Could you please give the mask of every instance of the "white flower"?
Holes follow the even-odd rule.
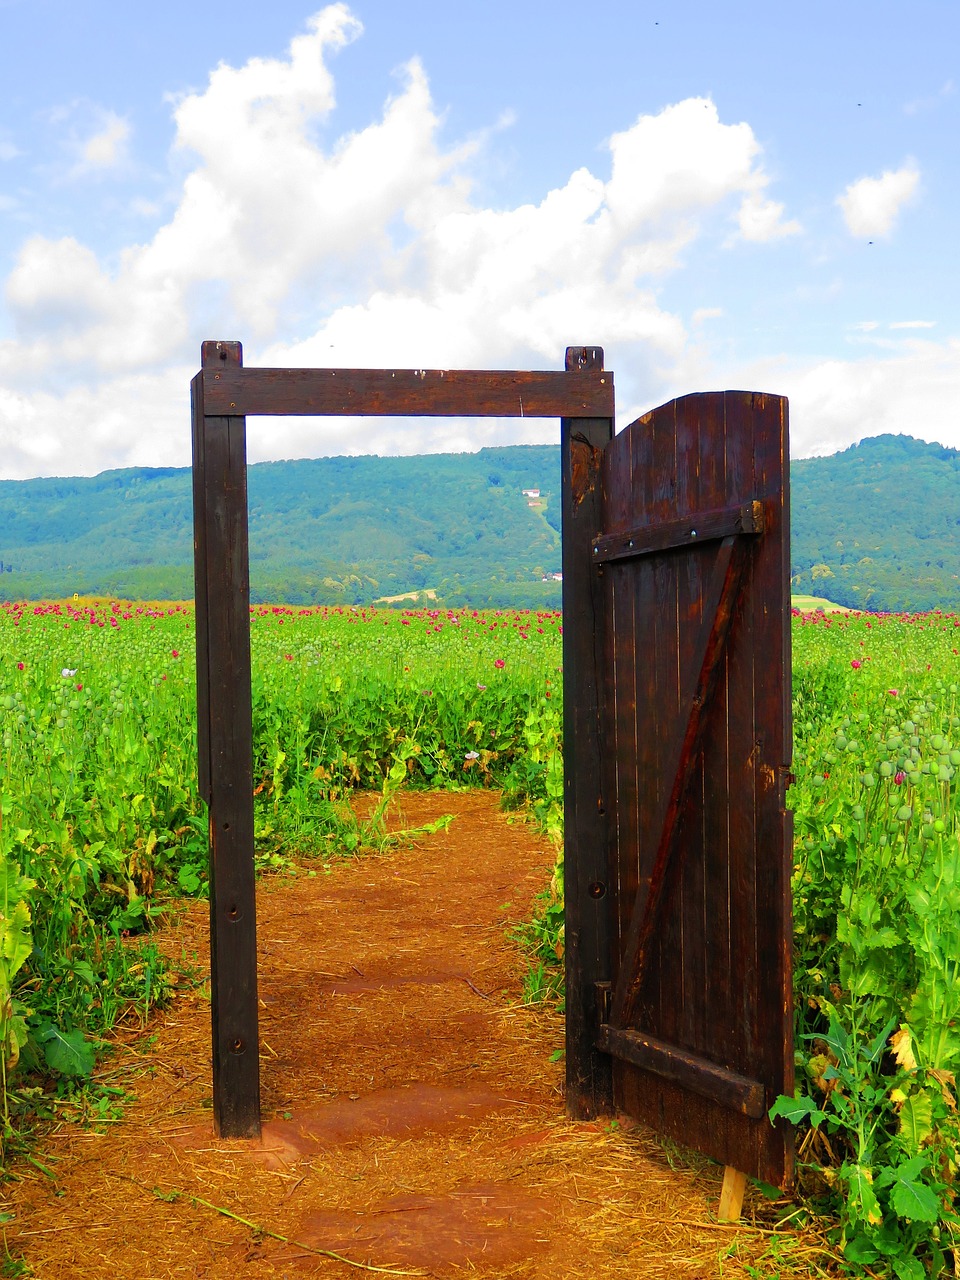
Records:
[[[470,761],[475,760],[479,758],[479,753],[475,751],[471,751],[466,753],[464,759]]]
[[[62,668],[61,675],[64,678],[70,678],[77,674],[77,669]]]

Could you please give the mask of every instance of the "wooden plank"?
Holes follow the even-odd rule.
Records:
[[[753,627],[757,655],[776,653],[783,676],[773,681],[765,675],[756,681],[757,722],[761,725],[755,762],[757,867],[754,881],[758,969],[757,1018],[763,1032],[758,1039],[758,1062],[771,1087],[770,1102],[780,1093],[792,1094],[794,1085],[792,987],[792,816],[786,811],[785,793],[792,748],[790,666],[789,509],[787,404],[776,396],[753,396],[749,405],[755,419],[754,471],[759,493],[763,494],[768,531],[763,541],[769,544],[758,557],[754,572],[755,585]],[[770,1140],[782,1143],[783,1181],[792,1179],[793,1131],[780,1121]]]
[[[593,544],[594,563],[599,564],[632,558],[637,556],[694,546],[734,534],[759,534],[763,527],[762,504],[758,501],[749,501],[726,509],[696,513],[677,519],[629,528],[622,532],[598,537]]]
[[[210,415],[203,380],[202,413],[198,420],[200,471],[198,478],[198,598],[205,598],[205,627],[197,662],[206,668],[205,737],[209,768],[210,898],[214,1129],[221,1137],[259,1137],[260,1123],[252,759],[252,737],[245,425],[243,417]],[[242,355],[239,343],[203,343],[202,360],[205,372],[239,366]]]
[[[735,1060],[730,1043],[732,957],[730,941],[729,828],[727,819],[729,799],[728,766],[729,707],[727,695],[728,669],[736,637],[732,637],[721,660],[713,698],[710,727],[703,744],[702,841],[704,886],[706,911],[703,938],[704,974],[704,1046],[727,1045],[727,1063]],[[708,506],[721,504],[726,498],[724,441],[725,427],[723,394],[713,393],[697,398],[702,446],[699,459],[701,501]]]
[[[766,1114],[765,1089],[762,1083],[642,1032],[601,1024],[597,1044],[606,1051],[642,1069],[672,1082],[687,1090],[713,1100],[721,1106],[753,1119],[759,1119]]]
[[[597,986],[610,978],[610,917],[608,897],[607,826],[603,791],[599,696],[603,630],[599,604],[600,584],[590,560],[590,544],[599,526],[601,497],[600,466],[603,449],[614,433],[612,402],[608,416],[561,418],[564,727],[563,734],[565,815],[564,849],[565,863],[566,1108],[574,1118],[591,1118],[612,1110],[612,1060],[595,1048],[599,1020]],[[578,377],[591,376],[602,366],[602,350],[571,347],[566,354],[566,367]]]
[[[756,596],[755,570],[758,558],[771,550],[765,538],[748,545],[749,561],[745,591],[738,605],[734,636],[727,672],[728,692],[729,791],[725,807],[730,831],[731,973],[731,1003],[727,1028],[730,1050],[736,1061],[758,1062],[759,1040],[768,1032],[758,1024],[757,920],[755,886],[757,860],[756,807],[756,764],[759,724],[757,718],[757,680],[763,678],[763,657],[759,666],[753,625],[756,609],[764,606]],[[724,442],[727,500],[732,503],[747,494],[765,499],[758,485],[754,465],[758,427],[750,400],[724,393],[725,434]],[[747,1162],[729,1157],[726,1162],[747,1170]],[[771,659],[768,675],[776,679],[776,658]]]
[[[675,875],[676,885],[673,903],[666,907],[679,921],[682,961],[676,992],[677,1043],[692,1051],[701,1052],[708,1046],[705,1037],[705,940],[708,923],[704,899],[702,816],[703,774],[702,751],[698,750],[691,764],[691,774],[678,817],[675,850],[683,850]],[[691,642],[702,633],[704,622],[704,586],[710,582],[711,555],[717,552],[716,543],[700,541],[701,512],[710,508],[701,499],[701,459],[704,449],[700,428],[699,401],[683,397],[676,405],[676,510],[683,515],[696,512],[694,526],[699,536],[689,549],[668,558],[674,560],[678,586],[678,671],[690,661]],[[704,709],[706,734],[713,725],[713,698]]]
[[[209,691],[209,658],[210,648],[208,624],[207,543],[206,534],[207,518],[203,417],[203,380],[198,374],[191,383],[193,519],[194,527],[195,612],[195,652],[197,699],[198,789],[202,801],[209,805],[210,796]]]
[[[727,1164],[725,1168],[718,1211],[718,1222],[737,1222],[740,1218],[747,1179],[747,1175]]]
[[[683,699],[677,727],[664,757],[669,766],[662,772],[666,782],[665,801],[652,828],[657,845],[650,877],[639,890],[613,1002],[613,1021],[622,1027],[630,1019],[642,981],[657,914],[669,882],[668,870],[675,845],[677,822],[697,756],[704,723],[703,711],[708,703],[739,590],[743,566],[742,540],[730,537],[722,541],[711,580],[704,593],[704,625],[691,669],[697,673],[696,682]]]
[[[621,926],[625,931],[630,917],[622,919],[619,906],[630,893],[622,881],[625,866],[634,852],[638,773],[636,658],[637,647],[632,575],[626,576],[614,565],[599,571],[602,584],[603,643],[601,717],[601,736],[608,748],[603,757],[608,837],[608,861],[612,910],[611,964],[618,962]],[[632,517],[632,461],[630,436],[623,433],[614,437],[604,451],[601,470],[602,506],[601,518],[604,529],[628,525]]]
[[[208,414],[239,415],[381,416],[614,417],[613,374],[594,363],[582,363],[563,372],[450,370],[211,368],[203,369],[205,405]]]

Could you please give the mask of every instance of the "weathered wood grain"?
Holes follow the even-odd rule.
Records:
[[[201,787],[208,804],[210,863],[211,998],[214,1123],[216,1134],[225,1137],[258,1137],[260,1133],[259,1063],[253,808],[253,780],[245,424],[243,417],[210,415],[201,378],[194,389],[194,482],[195,558],[197,610],[198,728]],[[205,369],[235,367],[243,357],[238,343],[205,343],[201,352]]]
[[[232,415],[527,417],[612,417],[614,413],[613,374],[589,363],[562,371],[516,371],[337,369],[205,368],[202,372],[206,410],[209,414]]]

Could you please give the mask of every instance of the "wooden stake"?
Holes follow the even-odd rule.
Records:
[[[719,1222],[737,1222],[740,1218],[747,1177],[747,1175],[730,1166],[725,1166],[724,1177],[721,1191],[718,1218]]]

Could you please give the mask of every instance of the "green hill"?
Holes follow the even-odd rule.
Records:
[[[559,459],[556,446],[487,448],[473,454],[386,458],[362,457],[256,464],[248,470],[251,588],[254,600],[299,603],[358,603],[431,587],[447,603],[560,607],[560,583],[541,580],[560,569]],[[107,593],[132,598],[186,598],[192,595],[192,489],[189,469],[134,469],[106,472],[96,477],[0,482],[0,599]],[[541,499],[532,502],[522,490],[540,489]]]
[[[848,607],[876,611],[960,610],[960,451],[902,436],[885,435],[868,439],[834,456],[796,461],[792,465],[792,591],[824,596]]]
[[[541,580],[560,569],[559,452],[557,446],[513,446],[455,455],[339,458],[258,464],[249,467],[251,589],[254,600],[299,603],[362,603],[430,588],[446,604],[557,607],[561,584]],[[833,456],[792,463],[792,583],[794,592],[826,597],[848,607],[881,610],[960,609],[960,452],[889,434],[867,440]],[[191,476],[189,470],[133,468],[85,478],[0,481],[0,599],[103,594],[135,598],[189,598],[193,593]],[[540,499],[526,497],[524,489],[539,489]]]

